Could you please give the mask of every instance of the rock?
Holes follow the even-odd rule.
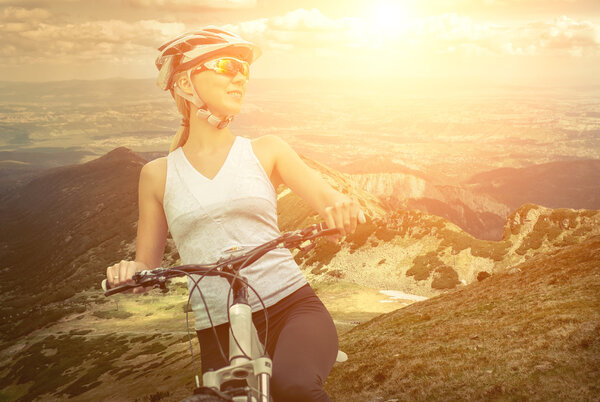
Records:
[[[477,276],[477,280],[480,281],[484,281],[482,280],[486,279],[491,276],[491,274],[485,271],[480,271]]]

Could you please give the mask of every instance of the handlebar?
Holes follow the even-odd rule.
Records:
[[[255,262],[268,252],[277,248],[298,248],[302,250],[308,250],[314,247],[314,240],[319,237],[332,235],[338,233],[338,229],[328,229],[326,223],[322,222],[300,230],[286,232],[274,239],[244,252],[235,253],[220,259],[215,263],[207,264],[194,264],[178,266],[170,268],[157,268],[136,273],[132,278],[136,283],[125,284],[111,289],[106,279],[102,280],[102,288],[106,297],[138,287],[158,286],[164,289],[167,280],[174,277],[178,277],[190,274],[196,274],[210,276],[220,276],[229,277],[241,269]],[[301,245],[308,241],[312,242],[307,247]]]

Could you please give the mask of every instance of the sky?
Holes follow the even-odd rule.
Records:
[[[51,0],[0,0],[0,81],[19,81],[91,80],[111,78],[156,78],[154,63],[160,44],[182,33],[210,24],[224,27],[259,45],[264,53],[252,66],[251,75],[257,78],[300,78],[397,80],[448,81],[542,86],[563,85],[600,85],[600,0],[242,0]]]

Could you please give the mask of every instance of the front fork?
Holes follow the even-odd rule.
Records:
[[[222,383],[232,380],[246,379],[250,387],[257,391],[257,402],[270,402],[270,378],[272,374],[272,367],[271,360],[264,356],[262,345],[259,340],[257,332],[252,322],[252,314],[251,307],[247,304],[237,303],[230,306],[230,320],[229,351],[230,365],[219,370],[206,372],[203,376],[203,386],[219,389]]]

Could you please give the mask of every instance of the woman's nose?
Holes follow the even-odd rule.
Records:
[[[248,80],[246,76],[240,72],[238,71],[235,75],[233,79],[233,82],[243,81],[247,81]]]

